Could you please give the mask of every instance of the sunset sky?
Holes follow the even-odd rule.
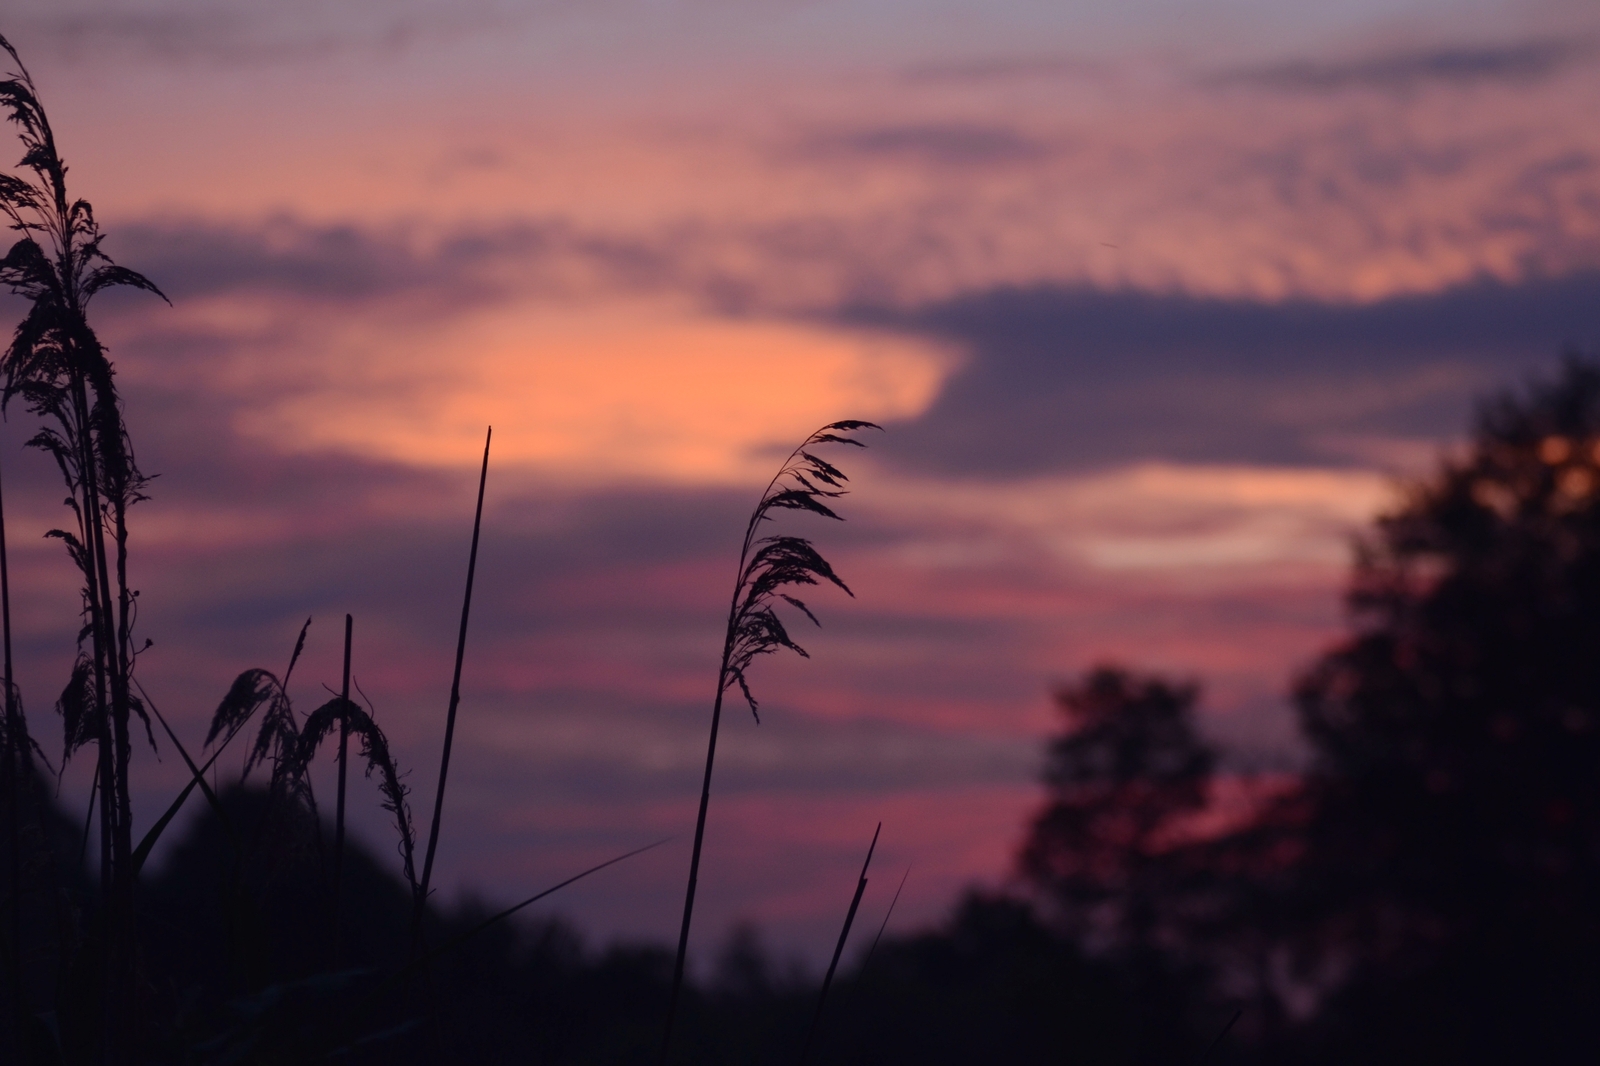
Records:
[[[862,920],[875,927],[903,870],[912,870],[895,924],[933,921],[966,883],[1001,884],[1032,806],[1054,686],[1107,659],[1204,682],[1203,723],[1235,772],[1292,772],[1300,755],[1285,694],[1295,673],[1338,634],[1351,537],[1467,431],[1474,398],[1554,366],[1563,346],[1600,343],[1600,8],[1574,0],[1088,0],[618,0],[334,2],[13,0],[0,22],[38,81],[77,195],[93,200],[115,259],[147,274],[172,297],[103,296],[94,319],[117,364],[141,466],[160,475],[133,525],[145,686],[195,746],[231,677],[250,665],[282,670],[303,618],[315,616],[293,694],[307,711],[337,685],[343,613],[355,614],[355,673],[406,766],[421,821],[433,791],[484,427],[496,434],[442,855],[443,891],[511,901],[620,851],[675,833],[674,843],[571,888],[551,902],[600,941],[674,936],[725,608],[744,517],[783,453],[818,424],[846,417],[883,423],[868,452],[838,456],[855,483],[840,525],[796,516],[783,530],[813,537],[857,595],[818,593],[810,660],[772,659],[755,668],[762,724],[738,708],[724,723],[695,945],[705,957],[735,920],[758,922],[780,949],[813,958],[829,949],[874,823],[885,825]],[[21,448],[29,423],[15,407],[1,437],[24,699],[48,752],[60,750],[52,704],[70,662],[77,600],[66,557],[39,534],[67,519],[49,460]],[[166,747],[139,764],[141,818],[152,821],[184,777]],[[361,835],[391,853],[375,792],[362,794]],[[62,797],[82,808],[85,765],[72,766]]]

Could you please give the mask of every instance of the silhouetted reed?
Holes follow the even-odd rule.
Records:
[[[337,758],[337,772],[333,880],[330,904],[332,915],[332,932],[330,949],[336,965],[340,954],[341,932],[341,915],[343,903],[343,862],[344,858],[349,724],[348,717],[341,717]],[[342,679],[340,698],[348,703],[350,691],[353,630],[353,615],[345,615]]]
[[[854,595],[807,539],[787,535],[758,538],[757,534],[775,511],[800,510],[842,521],[825,501],[843,496],[848,479],[841,470],[806,450],[829,442],[864,448],[860,441],[842,434],[866,428],[881,428],[869,422],[848,419],[821,427],[790,454],[763,492],[747,523],[736,573],[714,701],[706,761],[672,986],[660,1057],[666,1066],[682,987],[723,701],[729,689],[737,685],[759,723],[758,703],[748,686],[747,669],[757,657],[785,648],[807,658],[809,654],[791,638],[775,610],[775,600],[784,600],[817,625],[817,619],[802,601],[781,591],[791,585],[817,585],[820,579]]]
[[[463,605],[461,614],[448,710],[435,798],[420,885],[415,884],[416,902],[413,920],[413,953],[421,947],[422,919],[430,889],[433,866],[440,830],[445,791],[453,745],[453,736],[460,699],[460,686],[478,551],[492,431],[490,426],[487,432],[480,476]]]
[[[305,765],[300,754],[301,733],[287,688],[288,681],[302,651],[311,621],[309,617],[301,631],[282,681],[269,671],[257,668],[245,671],[238,676],[214,713],[205,741],[208,748],[221,736],[230,737],[245,727],[257,712],[261,712],[261,723],[243,766],[242,775],[247,776],[256,765],[271,764],[270,790],[273,795],[296,796],[314,804]]]
[[[89,202],[68,197],[66,170],[33,81],[10,42],[0,36],[0,44],[16,67],[0,85],[0,101],[25,147],[20,166],[30,177],[0,174],[0,209],[20,236],[0,262],[0,280],[30,304],[0,362],[5,379],[0,405],[18,397],[46,423],[29,443],[53,456],[68,488],[76,528],[49,532],[63,541],[84,579],[80,660],[62,697],[62,708],[76,719],[68,723],[66,755],[90,741],[98,745],[104,980],[126,992],[133,977],[131,922],[131,805],[128,774],[131,751],[130,716],[139,715],[149,732],[149,718],[132,691],[134,594],[127,586],[127,509],[140,499],[147,480],[136,464],[122,418],[112,365],[85,316],[95,293],[116,286],[139,288],[166,298],[147,277],[114,264],[101,249],[102,237]],[[119,994],[106,994],[102,1036],[111,1057],[117,1039]]]
[[[144,705],[157,720],[190,771],[190,780],[135,849],[131,875],[137,878],[151,850],[195,788],[199,788],[241,853],[247,843],[238,839],[222,804],[205,776],[232,740],[242,732],[257,712],[265,708],[261,725],[241,771],[242,782],[256,765],[271,763],[272,770],[268,792],[268,814],[289,807],[305,812],[315,821],[316,808],[309,777],[299,756],[299,732],[286,685],[303,650],[311,621],[309,617],[302,627],[282,681],[264,669],[245,670],[236,679],[214,713],[203,747],[214,749],[206,763],[198,766],[147,692],[135,681]],[[270,816],[263,824],[263,831],[272,824]]]
[[[384,734],[368,712],[353,701],[337,696],[314,711],[307,719],[301,731],[299,759],[302,769],[308,765],[317,748],[337,727],[342,735],[355,734],[360,741],[360,758],[366,762],[366,776],[370,778],[375,770],[379,775],[379,789],[383,799],[383,808],[393,815],[404,877],[414,897],[420,890],[414,867],[414,831],[406,798],[409,791],[403,781]]]
[[[242,774],[247,775],[254,766],[270,760],[273,768],[269,795],[279,798],[290,797],[303,801],[315,816],[315,804],[310,785],[298,757],[298,729],[285,686],[303,650],[311,621],[309,617],[301,630],[282,681],[270,672],[259,668],[244,671],[236,679],[214,713],[204,746],[213,750],[207,762],[197,766],[146,691],[135,681],[145,706],[155,716],[190,769],[190,779],[134,850],[133,875],[137,876],[152,849],[196,788],[201,789],[212,809],[226,826],[227,817],[205,775],[262,706],[268,708],[251,752],[247,757]]]

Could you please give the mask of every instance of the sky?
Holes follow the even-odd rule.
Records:
[[[1107,660],[1204,684],[1201,724],[1234,775],[1291,773],[1303,755],[1287,696],[1294,676],[1339,635],[1352,539],[1468,433],[1476,398],[1554,367],[1564,347],[1600,344],[1600,12],[1581,2],[1160,0],[1063,4],[1016,0],[657,0],[278,3],[17,0],[0,22],[38,82],[77,194],[93,201],[115,259],[148,275],[172,298],[105,294],[93,318],[115,361],[141,466],[158,477],[132,528],[144,686],[194,747],[233,675],[253,665],[282,670],[303,619],[315,619],[291,693],[309,711],[338,680],[343,613],[355,615],[355,675],[400,756],[422,821],[435,784],[483,432],[495,427],[482,544],[439,867],[445,896],[512,901],[615,854],[668,835],[672,842],[551,898],[593,938],[668,941],[676,930],[725,609],[745,517],[784,453],[821,423],[859,417],[885,426],[838,460],[853,480],[841,525],[797,515],[782,530],[813,538],[855,593],[819,592],[805,658],[771,658],[753,671],[762,722],[735,707],[722,731],[694,944],[704,961],[735,922],[758,923],[777,950],[814,961],[830,947],[875,823],[885,823],[862,920],[874,925],[909,867],[897,928],[935,921],[967,884],[1004,885],[1031,810],[1056,687]],[[75,630],[75,580],[46,530],[64,521],[56,477],[15,407],[0,432],[24,700],[49,751]],[[152,821],[184,778],[166,745],[137,762],[139,818]],[[370,788],[357,832],[388,854],[392,839]],[[66,774],[65,802],[86,802],[83,765]]]

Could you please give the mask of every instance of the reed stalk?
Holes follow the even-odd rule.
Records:
[[[844,496],[847,477],[836,467],[805,450],[829,442],[864,448],[860,441],[840,433],[881,426],[868,422],[848,419],[822,427],[791,452],[764,491],[747,524],[736,573],[715,696],[682,921],[660,1056],[661,1066],[667,1066],[683,982],[723,701],[728,689],[737,685],[759,724],[758,703],[750,689],[745,672],[757,657],[785,648],[807,658],[808,653],[791,639],[774,609],[774,599],[782,599],[817,625],[817,620],[803,602],[779,590],[790,585],[817,585],[822,579],[854,595],[807,539],[791,536],[757,537],[762,523],[771,520],[773,510],[803,510],[836,520],[842,520],[824,501]]]
[[[475,576],[492,431],[489,426],[482,461],[464,597],[460,621],[449,703],[435,800],[421,878],[414,903],[412,937],[412,954],[416,953],[421,947],[422,919],[430,890],[431,876],[441,825],[442,811],[453,744],[453,737],[460,698],[460,684]]]
[[[838,1009],[844,1010],[847,1005],[850,1009],[848,1013],[854,1017],[860,1017],[860,999],[862,979],[867,972],[876,950],[884,935],[909,875],[910,869],[908,865],[886,911],[879,928],[867,951],[863,955],[857,967],[858,979],[856,985],[846,990],[843,1002]]]
[[[24,1010],[22,984],[22,891],[20,809],[22,798],[22,765],[25,753],[21,748],[25,731],[21,724],[14,683],[8,564],[6,548],[3,487],[0,483],[0,641],[3,645],[6,774],[8,779],[7,834],[9,849],[9,947],[7,964],[11,1017],[8,1027],[14,1056],[21,1059],[20,1034]]]
[[[337,786],[332,888],[332,932],[330,952],[336,967],[341,956],[342,904],[342,873],[345,827],[346,792],[349,728],[348,716],[341,716],[339,745],[337,757]],[[348,613],[345,620],[341,701],[349,703],[353,625],[353,617]]]
[[[0,174],[0,210],[20,237],[0,260],[0,281],[30,304],[0,362],[5,378],[0,407],[19,395],[45,425],[28,443],[53,455],[69,491],[68,505],[76,520],[76,531],[52,530],[46,535],[61,539],[84,580],[78,662],[59,704],[67,729],[66,755],[91,742],[97,746],[103,939],[104,1015],[99,1039],[107,1062],[120,1058],[121,1005],[132,1000],[134,975],[130,767],[132,717],[138,714],[150,734],[149,715],[132,693],[134,596],[127,583],[127,508],[141,499],[146,480],[134,461],[109,358],[86,318],[88,305],[98,291],[117,286],[140,288],[166,298],[148,278],[113,263],[100,248],[103,239],[89,202],[68,197],[62,160],[35,85],[11,43],[0,36],[0,46],[15,66],[0,84],[0,106],[17,129],[25,151],[19,166],[29,177]],[[108,525],[116,546],[115,595],[106,540]]]

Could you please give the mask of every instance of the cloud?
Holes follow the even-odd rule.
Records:
[[[1243,85],[1290,92],[1327,93],[1361,89],[1388,92],[1410,92],[1431,85],[1466,87],[1488,84],[1528,85],[1546,81],[1592,58],[1595,47],[1587,40],[1544,38],[1509,44],[1439,47],[1393,52],[1341,61],[1302,60],[1223,72],[1206,79],[1211,84],[1221,86]]]
[[[765,448],[843,413],[898,421],[886,449],[913,470],[1014,477],[1148,460],[1349,465],[1412,454],[1457,431],[1471,395],[1554,357],[1564,345],[1599,341],[1589,310],[1600,295],[1600,274],[1590,271],[1510,282],[1485,279],[1437,292],[1356,303],[1305,298],[1271,301],[1070,285],[992,286],[913,304],[859,276],[837,287],[848,303],[794,308],[767,294],[804,255],[800,238],[747,233],[745,247],[771,257],[776,277],[755,269],[742,299],[728,299],[729,275],[707,262],[694,240],[600,237],[561,219],[425,234],[279,221],[259,228],[140,224],[113,227],[111,250],[173,293],[177,309],[122,296],[105,334],[137,375],[159,366],[192,375],[232,425],[280,448],[352,450],[405,463],[443,463],[474,454],[485,421],[499,427],[504,457],[587,476],[744,478]],[[808,245],[849,279],[854,235],[827,230]],[[1506,228],[1526,225],[1507,204]]]
[[[8,34],[26,56],[45,53],[57,62],[101,64],[109,59],[181,66],[200,65],[238,67],[312,64],[358,56],[395,56],[514,26],[526,19],[511,6],[487,0],[445,6],[425,0],[379,5],[360,3],[335,6],[290,1],[267,6],[228,0],[211,0],[175,5],[158,0],[114,5],[88,0],[24,0],[8,16]]]
[[[1509,281],[1588,268],[1600,261],[1600,201],[1593,195],[1600,142],[1564,129],[1514,129],[1483,115],[1482,130],[1415,129],[1369,116],[1320,115],[1281,130],[1266,121],[1249,134],[1199,127],[1187,140],[1147,132],[1128,140],[992,124],[850,126],[790,137],[760,165],[772,167],[771,196],[759,208],[663,203],[631,220],[586,215],[580,206],[467,221],[422,218],[329,222],[290,215],[226,222],[189,217],[107,219],[109,251],[180,297],[262,292],[331,306],[339,302],[446,316],[510,300],[662,295],[726,313],[826,313],[845,303],[879,302],[911,307],[1006,287],[1045,285],[1275,299],[1373,300],[1404,292],[1435,291],[1488,275]],[[791,199],[791,181],[809,190]]]
[[[808,141],[805,150],[827,154],[840,154],[868,158],[904,158],[944,166],[979,166],[1041,162],[1051,151],[1051,147],[1002,124],[952,123],[930,123],[872,127],[820,136]]]
[[[445,310],[459,311],[530,291],[568,294],[587,283],[612,291],[656,287],[673,277],[670,242],[583,230],[566,218],[512,218],[495,225],[440,227],[311,222],[282,215],[259,222],[221,222],[194,219],[140,220],[108,225],[107,251],[155,280],[175,298],[260,292],[343,306],[400,298]]]
[[[498,461],[580,481],[659,480],[742,483],[767,467],[767,452],[844,415],[879,420],[907,416],[928,403],[950,365],[947,353],[920,338],[792,316],[719,313],[688,277],[660,265],[669,252],[580,233],[560,221],[447,231],[440,236],[280,221],[256,228],[185,224],[115,226],[108,245],[120,261],[143,270],[173,297],[173,308],[129,293],[107,298],[101,331],[131,380],[188,380],[200,405],[238,432],[282,450],[311,454],[334,450],[424,466],[453,466],[477,453],[485,424],[495,425]]]
[[[1051,55],[1016,55],[922,63],[907,68],[902,76],[911,83],[966,85],[1022,80],[1101,79],[1112,73],[1115,66],[1104,61],[1073,56]]]
[[[1600,274],[1592,272],[1513,285],[1487,280],[1438,293],[1354,305],[1300,300],[1275,303],[1069,288],[1003,289],[924,306],[912,312],[862,308],[844,314],[845,320],[923,332],[967,352],[967,360],[924,413],[895,427],[884,447],[897,461],[920,471],[1008,477],[1157,458],[1187,461],[1340,464],[1372,456],[1356,440],[1444,439],[1460,431],[1471,398],[1491,386],[1552,363],[1565,344],[1593,347],[1600,338],[1592,310],[1600,296]]]

